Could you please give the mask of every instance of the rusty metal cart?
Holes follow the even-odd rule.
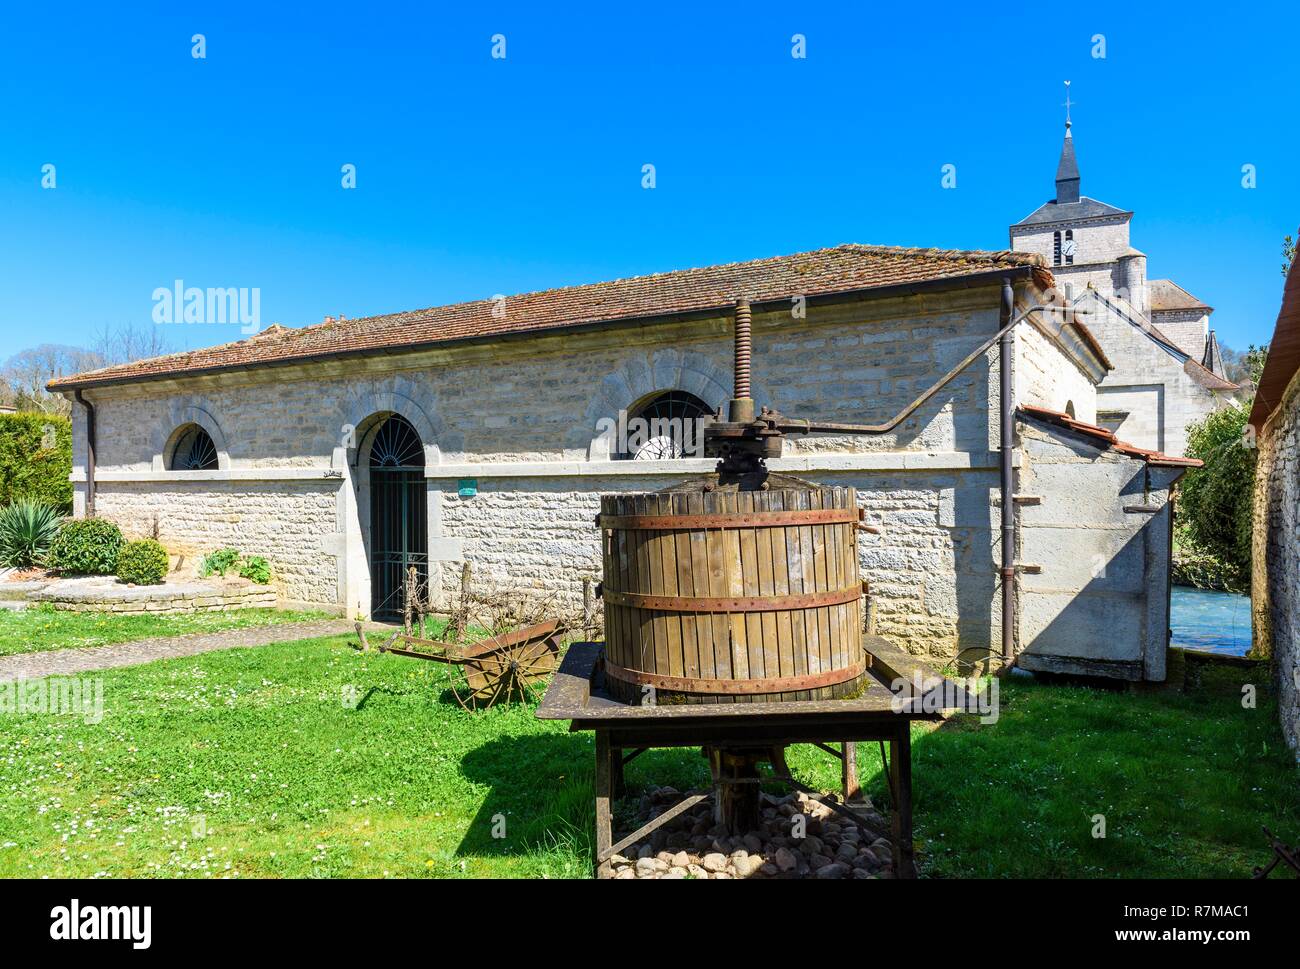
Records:
[[[452,691],[459,703],[468,710],[491,707],[499,701],[530,701],[540,692],[547,678],[556,668],[560,651],[560,621],[554,620],[525,628],[495,635],[467,644],[446,642],[397,633],[385,644],[378,647],[380,652],[458,666],[462,675],[452,680]],[[358,623],[357,628],[363,647],[367,645],[362,627]]]

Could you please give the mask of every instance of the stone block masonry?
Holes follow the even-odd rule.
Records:
[[[1000,616],[990,498],[999,485],[995,468],[975,470],[932,472],[825,471],[807,476],[821,485],[856,488],[868,521],[882,529],[879,534],[859,534],[859,556],[862,575],[869,581],[874,631],[917,653],[945,659],[955,656],[960,639],[963,648],[987,648],[992,641],[995,619]],[[583,578],[601,579],[600,536],[595,524],[601,493],[658,490],[681,478],[667,475],[629,480],[614,476],[566,479],[500,478],[480,482],[477,496],[460,498],[454,481],[441,481],[441,525],[444,535],[460,540],[465,559],[473,563],[475,583],[487,588],[512,589],[546,598],[559,613],[580,616]],[[446,562],[437,581],[449,599],[459,587],[459,562]]]
[[[1271,656],[1274,679],[1283,736],[1300,758],[1300,376],[1295,377],[1288,388],[1282,402],[1258,438],[1260,452],[1256,472],[1255,516],[1252,540],[1252,606],[1255,635],[1255,653]]]
[[[1020,492],[1034,500],[1020,509],[1017,559],[1026,570],[1018,579],[1018,642],[1024,649],[1018,661],[1023,668],[1051,673],[1100,674],[1131,680],[1164,681],[1169,624],[1168,605],[1169,553],[1172,512],[1167,493],[1182,470],[1147,466],[1141,460],[1090,445],[1053,427],[1022,419],[1018,426],[1024,462],[1019,475]]]
[[[155,586],[127,586],[110,577],[85,577],[56,580],[30,595],[31,602],[46,604],[60,610],[87,612],[108,612],[116,614],[161,614],[218,611],[247,608],[271,608],[277,604],[275,589],[240,579],[212,579],[188,582],[171,580]]]
[[[160,484],[114,482],[101,485],[97,499],[97,514],[119,523],[128,539],[152,537],[156,523],[158,539],[173,557],[181,556],[180,575],[194,576],[203,556],[222,547],[235,547],[246,555],[262,555],[272,564],[274,589],[285,599],[309,603],[333,603],[338,595],[337,562],[328,545],[337,528],[335,523],[338,482],[265,482],[179,481]]]

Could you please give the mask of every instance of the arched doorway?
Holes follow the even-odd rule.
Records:
[[[379,621],[399,621],[403,618],[405,574],[410,566],[417,568],[422,588],[428,582],[426,490],[423,441],[409,421],[397,414],[389,414],[371,438],[368,465],[370,480],[370,531],[371,617]]]

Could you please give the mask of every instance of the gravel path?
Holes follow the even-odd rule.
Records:
[[[30,679],[54,675],[65,675],[141,664],[160,659],[189,656],[212,651],[238,647],[256,646],[354,632],[354,622],[344,619],[259,626],[208,633],[197,633],[171,637],[159,637],[107,645],[19,654],[0,658],[0,681]],[[366,628],[385,629],[389,627],[368,623]]]

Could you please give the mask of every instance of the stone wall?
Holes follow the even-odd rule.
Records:
[[[1186,370],[1184,360],[1159,345],[1132,323],[1094,302],[1083,320],[1102,345],[1115,367],[1098,388],[1098,410],[1128,410],[1131,416],[1115,430],[1119,438],[1142,447],[1177,455],[1184,454],[1187,442],[1187,428],[1224,404],[1226,400],[1198,384]]]
[[[1105,263],[1112,263],[1130,249],[1129,215],[1107,217],[1028,226],[1013,226],[1011,230],[1011,247],[1017,251],[1035,253],[1043,256],[1054,274],[1069,273],[1075,268],[1092,267]],[[1054,248],[1054,233],[1072,230],[1077,249],[1073,264],[1053,266]]]
[[[1257,464],[1252,559],[1252,609],[1254,621],[1255,653],[1270,655],[1283,733],[1289,745],[1300,754],[1300,374],[1291,383],[1280,405],[1258,437],[1259,459]]]
[[[223,547],[236,547],[248,555],[262,555],[272,564],[274,586],[286,600],[316,603],[335,603],[338,595],[338,571],[334,552],[329,544],[336,529],[337,482],[208,481],[189,482],[105,482],[98,489],[96,514],[119,523],[128,539],[151,537],[157,522],[157,537],[171,555],[184,557],[177,573],[193,576],[203,555]]]
[[[57,581],[30,596],[31,600],[60,610],[88,612],[109,612],[122,615],[187,613],[273,607],[278,603],[274,589],[238,578],[216,579],[188,582],[170,577],[164,585],[127,587],[111,579],[90,578]]]
[[[1167,311],[1154,311],[1151,315],[1151,320],[1156,327],[1197,362],[1202,362],[1209,328],[1209,315],[1201,310],[1169,310]]]
[[[1054,428],[1022,420],[1019,427],[1024,459],[1017,488],[1022,497],[1017,559],[1022,565],[1019,587],[1018,645],[1022,667],[1049,672],[1104,675],[1131,680],[1164,681],[1168,626],[1171,511],[1169,489],[1182,470],[1148,466],[1141,460],[1100,448]]]
[[[688,390],[715,408],[731,395],[730,319],[551,337],[329,365],[193,379],[183,387],[141,384],[124,393],[96,392],[99,472],[165,471],[168,444],[179,426],[193,420],[208,429],[229,469],[329,468],[335,451],[381,403],[396,395],[416,405],[433,449],[430,462],[587,460],[599,418],[613,416],[650,393],[666,389]],[[784,313],[757,313],[754,320],[755,396],[768,406],[811,419],[873,421],[893,415],[996,329],[996,289],[809,308],[806,320]],[[975,366],[892,434],[853,440],[852,450],[965,450],[987,448],[987,426],[980,415],[990,395],[988,366]]]
[[[879,526],[880,534],[859,534],[860,570],[870,584],[870,605],[876,631],[912,651],[947,659],[956,653],[959,633],[964,647],[988,648],[1001,612],[995,581],[994,509],[990,499],[998,493],[998,474],[995,465],[977,469],[897,471],[820,471],[807,477],[827,486],[854,487],[867,521]],[[441,527],[446,537],[459,539],[466,559],[474,564],[474,582],[485,588],[526,589],[572,615],[580,613],[583,578],[601,579],[599,532],[594,525],[601,493],[659,490],[680,477],[665,475],[630,480],[613,476],[564,479],[498,478],[480,482],[477,496],[459,498],[455,481],[443,481],[440,502]],[[460,564],[444,562],[439,584],[448,596],[458,587]]]
[[[1080,421],[1096,423],[1096,386],[1090,376],[1077,364],[1063,361],[1061,353],[1044,330],[1033,322],[1016,328],[1015,400],[1019,404],[1033,404],[1071,413]]]

